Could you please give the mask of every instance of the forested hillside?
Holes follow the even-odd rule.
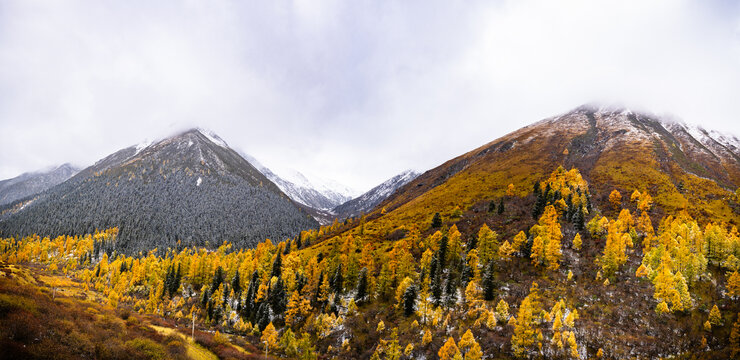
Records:
[[[412,358],[443,359],[568,358],[578,359],[667,358],[730,359],[740,355],[740,257],[738,163],[729,144],[716,149],[691,136],[684,126],[666,124],[642,114],[584,107],[520,130],[424,173],[363,218],[305,231],[285,241],[267,240],[248,250],[225,241],[216,251],[196,246],[161,248],[137,257],[116,252],[121,240],[120,228],[79,236],[5,238],[0,241],[0,261],[17,264],[41,263],[50,272],[69,275],[103,296],[107,305],[162,317],[180,324],[237,335],[271,355],[295,358],[391,359]]]
[[[316,226],[316,221],[294,203],[256,169],[219,139],[196,130],[191,130],[148,146],[130,147],[111,155],[79,173],[71,179],[40,194],[9,204],[0,210],[0,234],[6,236],[39,234],[84,234],[111,227],[120,228],[117,250],[128,254],[160,248],[192,245],[214,247],[225,240],[241,247],[250,247],[267,238],[282,239],[295,236],[299,231]]]

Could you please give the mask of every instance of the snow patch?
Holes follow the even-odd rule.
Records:
[[[199,177],[196,182],[196,186],[200,186],[202,182],[202,178],[200,177]]]
[[[152,140],[146,139],[140,143],[136,145],[136,149],[135,154],[137,154],[146,148],[150,146],[153,142]]]
[[[213,132],[209,130],[201,128],[196,129],[212,142],[220,146],[224,147],[228,147],[228,145],[226,142]]]

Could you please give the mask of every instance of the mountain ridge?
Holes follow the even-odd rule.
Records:
[[[16,177],[0,181],[0,205],[4,205],[20,199],[34,195],[65,181],[73,176],[81,170],[68,163],[47,169],[24,173]]]
[[[317,226],[316,222],[252,165],[222,141],[217,143],[197,129],[190,129],[146,146],[130,146],[105,157],[66,181],[24,202],[6,206],[0,219],[0,231],[3,235],[28,234],[33,232],[75,234],[90,232],[96,228],[121,227],[118,248],[123,252],[148,251],[161,245],[172,246],[180,239],[183,245],[215,245],[227,240],[240,247],[249,247],[267,238],[283,239],[295,236],[300,231]],[[55,215],[65,221],[51,220]]]

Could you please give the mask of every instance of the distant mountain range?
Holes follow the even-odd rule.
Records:
[[[332,181],[308,176],[294,170],[283,171],[280,176],[251,156],[231,149],[221,138],[207,130],[193,129],[156,142],[147,141],[115,152],[81,171],[67,164],[51,170],[29,173],[0,182],[0,235],[55,234],[80,234],[114,226],[120,227],[119,248],[124,252],[147,251],[155,247],[171,246],[179,240],[186,245],[218,244],[226,240],[248,247],[267,238],[279,240],[296,235],[299,231],[370,212],[395,191],[420,174],[407,170],[357,197],[357,191]]]
[[[313,177],[310,179],[300,172],[293,170],[284,171],[282,176],[277,174],[267,167],[262,164],[255,158],[242,152],[243,157],[260,171],[264,175],[274,183],[286,194],[295,201],[311,208],[324,211],[329,210],[352,199],[357,195],[357,191],[332,181]]]
[[[47,170],[25,173],[14,178],[0,181],[0,205],[4,205],[23,198],[39,193],[65,181],[79,172],[79,169],[69,164],[63,164],[63,165]]]
[[[301,207],[296,204],[272,182],[218,137],[206,131],[193,129],[154,143],[128,147],[106,157],[64,182],[37,194],[0,207],[0,235],[7,236],[33,234],[82,234],[117,225],[120,229],[117,248],[128,253],[175,246],[179,239],[183,245],[216,245],[229,240],[239,247],[249,247],[267,238],[280,241],[294,236],[303,230],[315,227],[319,224]]]
[[[399,188],[410,182],[421,174],[412,170],[407,170],[385,181],[367,192],[332,209],[332,213],[339,218],[348,218],[358,216],[371,211],[384,200],[390,196]]]

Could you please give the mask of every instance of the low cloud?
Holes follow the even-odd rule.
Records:
[[[267,165],[318,174],[364,190],[407,168],[428,169],[529,123],[593,101],[616,103],[674,116],[710,128],[740,135],[740,124],[736,111],[740,89],[740,7],[724,1],[522,1],[454,3],[441,0],[397,3],[321,1],[224,2],[76,1],[65,2],[7,1],[0,3],[0,131],[3,143],[0,155],[0,179],[64,161],[87,165],[120,148],[191,126],[210,128],[234,146],[251,154]]]

